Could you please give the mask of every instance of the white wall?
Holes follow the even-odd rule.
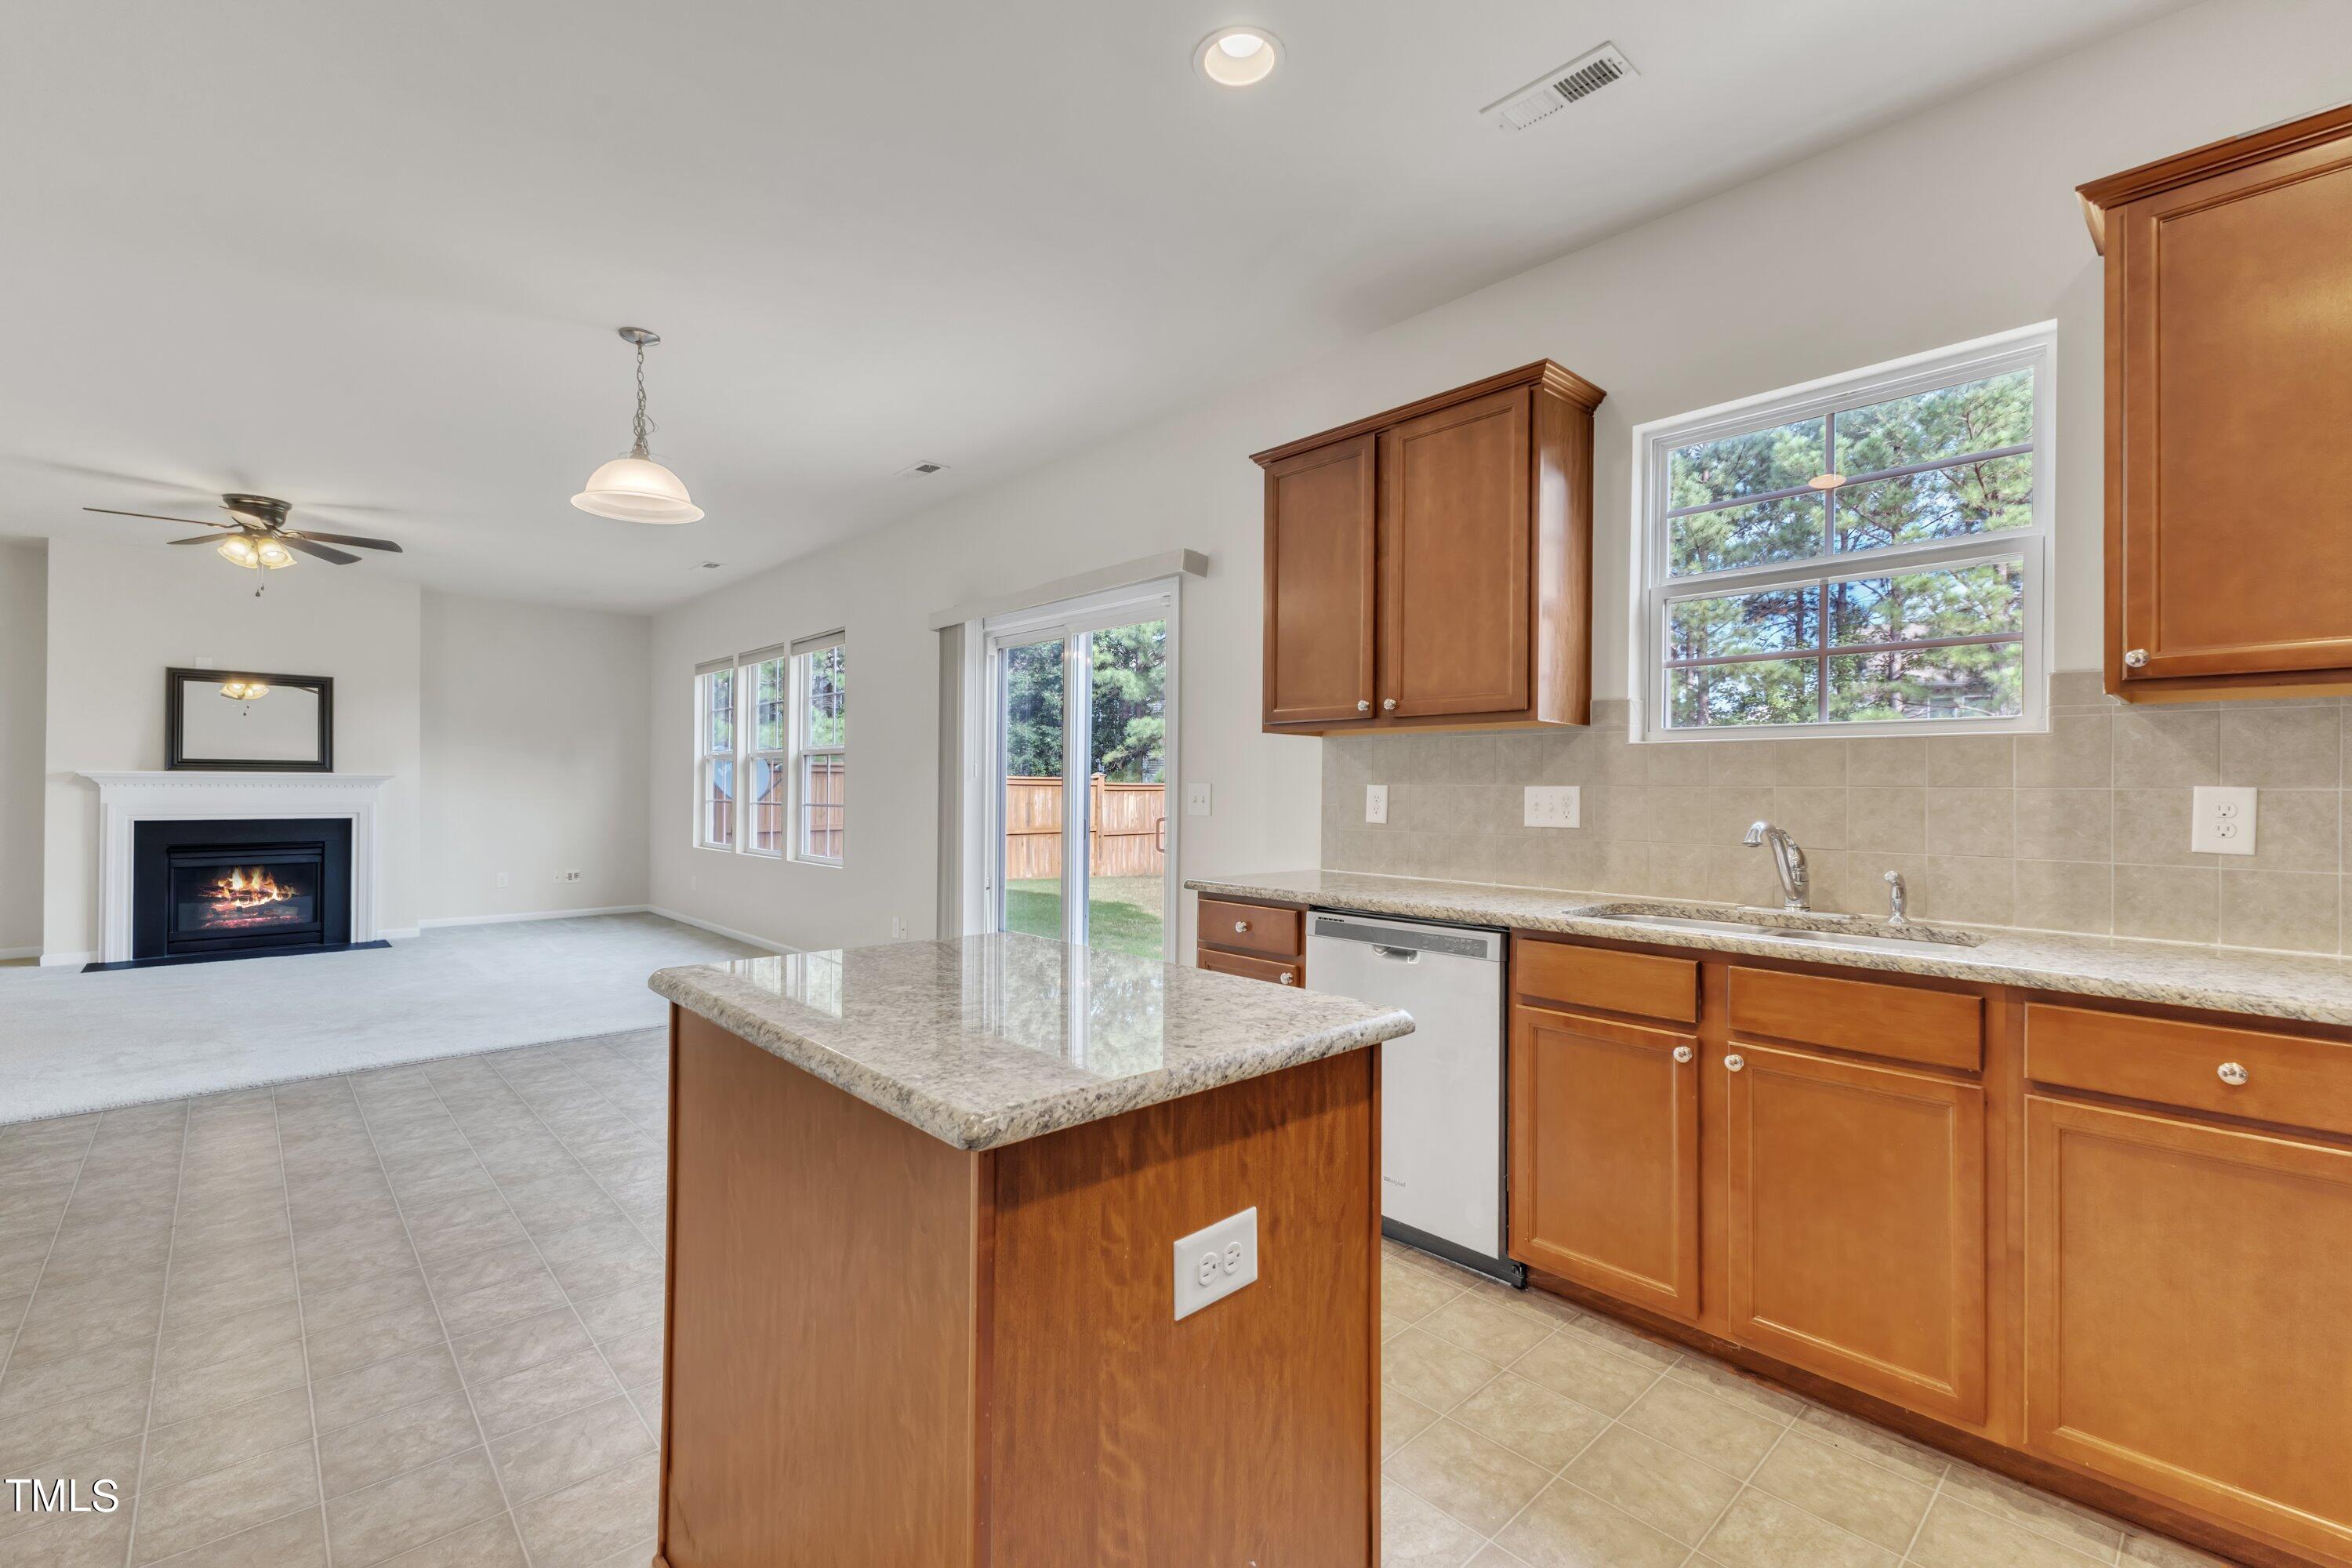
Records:
[[[1186,873],[1310,865],[1318,858],[1318,742],[1258,733],[1260,487],[1246,453],[1538,357],[1551,356],[1609,390],[1597,419],[1597,689],[1623,695],[1630,430],[1635,424],[2049,318],[2060,321],[2055,668],[2091,668],[2100,658],[2101,276],[2072,191],[2082,181],[2342,100],[2352,8],[2323,0],[2215,0],[2011,78],[1406,321],[1306,367],[1255,384],[908,522],[803,558],[663,615],[654,627],[651,755],[654,901],[795,946],[882,941],[895,914],[923,934],[934,910],[938,679],[928,611],[1171,546],[1210,551],[1215,574],[1186,590],[1182,680],[1184,772],[1216,787],[1216,816],[1184,822]],[[846,869],[836,871],[718,855],[690,847],[689,676],[695,661],[845,623],[850,631],[853,757]]]
[[[232,569],[208,551],[107,545],[56,538],[48,550],[44,950],[51,958],[97,950],[97,789],[79,770],[160,769],[164,762],[164,669],[176,665],[330,676],[335,680],[334,763],[337,772],[392,773],[384,796],[380,921],[390,931],[415,928],[418,920],[420,590],[381,572],[310,563],[270,574],[267,594],[256,599],[253,574]]]
[[[427,592],[422,605],[423,886],[418,908],[425,922],[644,904],[647,898],[646,771],[642,763],[647,729],[649,620],[645,616],[570,609]],[[555,879],[566,868],[583,873],[576,884]]]
[[[42,801],[44,769],[47,552],[40,543],[0,542],[0,957],[31,955],[41,942]]]

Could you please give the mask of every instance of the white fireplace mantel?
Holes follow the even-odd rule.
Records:
[[[142,820],[251,818],[341,818],[352,823],[351,941],[355,943],[380,940],[377,903],[381,794],[393,775],[339,773],[184,771],[81,773],[100,787],[100,963],[127,962],[132,958],[132,829]]]

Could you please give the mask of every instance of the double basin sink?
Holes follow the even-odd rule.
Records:
[[[1970,932],[1915,922],[1904,922],[1834,914],[1645,901],[1608,903],[1570,908],[1563,912],[1574,918],[1680,931],[1788,942],[1794,944],[1918,953],[1923,943],[1963,948],[1979,946],[1984,938]]]

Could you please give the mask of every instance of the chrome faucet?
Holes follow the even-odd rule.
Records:
[[[1809,911],[1809,871],[1804,852],[1786,831],[1765,820],[1758,820],[1748,829],[1743,841],[1749,847],[1769,845],[1783,893],[1783,910],[1790,911]]]
[[[1885,873],[1884,879],[1889,890],[1890,911],[1887,923],[1898,926],[1907,924],[1906,903],[1906,888],[1904,877],[1900,871],[1890,869]]]

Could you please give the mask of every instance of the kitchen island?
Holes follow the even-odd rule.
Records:
[[[672,1005],[667,1333],[657,1563],[672,1568],[1006,1568],[1142,1564],[1368,1568],[1378,1560],[1378,1044],[1412,1030],[1403,1012],[1014,934],[667,969],[650,982]],[[1255,1234],[1203,1254],[1193,1234],[1253,1213]]]

